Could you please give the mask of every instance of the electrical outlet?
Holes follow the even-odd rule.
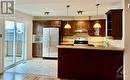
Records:
[[[128,8],[130,8],[130,2],[128,5]]]

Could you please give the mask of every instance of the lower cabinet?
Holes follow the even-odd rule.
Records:
[[[41,58],[42,56],[42,43],[33,43],[32,46],[32,57],[35,58],[33,57],[37,58]]]
[[[58,51],[58,78],[69,79],[86,80],[123,80],[123,75],[120,73],[123,72],[123,51],[119,51],[103,50],[95,50],[79,49],[73,49],[65,48],[67,49],[61,48],[59,48]]]

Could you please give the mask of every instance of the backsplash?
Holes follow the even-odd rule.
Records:
[[[96,44],[99,45],[97,44],[102,45],[104,44],[105,37],[101,37],[91,36],[86,36],[88,37],[84,37],[87,39],[89,44]],[[64,42],[68,43],[66,42],[71,43],[73,44],[75,39],[79,37],[78,35],[78,37],[76,36],[64,36],[63,38],[63,42]],[[85,36],[80,36],[80,39],[81,38]]]
[[[109,45],[117,47],[124,48],[124,41],[123,40],[119,40],[107,39],[109,44]]]
[[[123,48],[124,48],[124,45],[123,40],[114,40],[110,38],[103,37],[95,36],[88,36],[87,39],[89,44],[99,45],[112,46]],[[63,42],[61,43],[65,43],[68,44],[66,43],[73,44],[75,39],[76,37],[77,39],[77,36],[63,36]]]

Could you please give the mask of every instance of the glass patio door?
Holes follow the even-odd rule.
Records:
[[[16,25],[16,38],[15,45],[16,49],[15,50],[16,58],[16,62],[20,61],[24,59],[25,47],[25,34],[24,23],[17,22]]]
[[[5,31],[4,40],[4,66],[5,68],[15,64],[16,63],[24,59],[25,51],[25,46],[24,48],[25,44],[25,34],[24,23],[17,22],[13,21],[10,21],[6,20],[5,23],[5,29],[4,33]]]
[[[5,21],[5,29],[4,42],[4,67],[6,67],[13,64],[14,62],[14,50],[15,46],[14,48],[15,41],[14,36],[15,38],[15,23],[11,21]]]

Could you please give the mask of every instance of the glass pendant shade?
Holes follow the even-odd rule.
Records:
[[[71,28],[70,24],[67,23],[64,27],[66,29],[70,29]]]
[[[94,28],[101,28],[101,25],[97,22],[96,22],[93,27]]]

